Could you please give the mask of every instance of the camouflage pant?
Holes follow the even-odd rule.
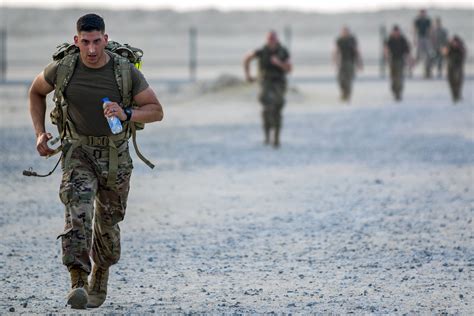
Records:
[[[286,82],[283,80],[262,80],[261,85],[261,90],[259,96],[259,100],[263,106],[263,110],[262,115],[265,129],[270,128],[280,128],[282,119],[281,114],[281,110],[283,109],[285,102]]]
[[[118,223],[123,220],[125,214],[130,178],[133,167],[128,148],[128,142],[126,141],[118,147],[119,162],[116,187],[112,189],[106,186],[108,171],[108,147],[102,147],[83,145],[73,151],[70,162],[70,168],[63,170],[63,175],[60,187],[60,198],[65,207],[65,230],[60,236],[62,240],[62,261],[68,268],[77,267],[90,273],[91,267],[90,256],[98,266],[107,267],[117,262],[120,257],[120,229]]]
[[[416,61],[418,62],[421,60],[425,61],[424,62],[424,76],[426,77],[430,77],[431,75],[431,70],[433,58],[435,54],[435,53],[432,46],[431,39],[431,38],[427,36],[428,37],[419,37],[417,43]]]
[[[344,99],[348,99],[350,97],[352,89],[352,84],[354,76],[354,63],[352,62],[342,62],[339,68],[338,75],[338,80],[342,95],[343,100]]]
[[[450,64],[449,66],[448,64],[448,80],[451,91],[452,97],[454,101],[458,101],[461,97],[461,93],[463,81],[463,69],[462,65],[454,65]]]
[[[396,98],[400,98],[403,89],[404,71],[404,64],[403,60],[392,60],[390,64],[391,87],[391,88]]]

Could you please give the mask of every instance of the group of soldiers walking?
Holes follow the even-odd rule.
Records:
[[[425,78],[430,78],[432,74],[432,66],[436,65],[438,72],[438,77],[442,77],[443,60],[447,59],[447,77],[453,101],[458,102],[461,98],[461,94],[463,79],[463,67],[466,56],[466,48],[460,37],[456,35],[449,39],[447,32],[442,26],[440,17],[436,18],[434,26],[431,25],[431,20],[426,14],[426,10],[421,10],[414,22],[414,43],[416,47],[416,58],[412,59],[410,44],[398,25],[394,25],[388,37],[384,43],[384,56],[389,65],[391,86],[391,90],[396,101],[401,101],[406,70],[410,76],[414,65],[423,62]],[[254,59],[258,59],[260,91],[259,100],[263,107],[262,116],[265,144],[271,144],[277,149],[280,145],[280,131],[282,123],[282,117],[281,112],[285,104],[286,80],[286,74],[292,70],[289,51],[279,42],[277,35],[274,31],[270,31],[267,35],[265,46],[246,55],[244,59],[244,69],[246,80],[250,82],[256,81],[250,74],[250,62]],[[356,38],[350,31],[345,25],[336,41],[336,47],[333,58],[338,70],[337,76],[341,94],[341,100],[346,102],[350,100],[356,69],[362,69],[363,65]]]
[[[466,55],[466,48],[461,38],[456,35],[449,38],[446,30],[442,25],[440,17],[436,18],[433,26],[425,10],[421,10],[413,24],[414,30],[414,42],[416,49],[416,56],[413,60],[409,42],[398,25],[394,25],[384,44],[384,56],[389,65],[390,72],[391,88],[395,100],[400,101],[402,97],[404,79],[406,69],[411,77],[412,67],[419,63],[423,63],[425,78],[431,78],[433,65],[438,69],[438,77],[442,77],[443,61],[447,59],[447,77],[452,96],[454,102],[458,102],[461,98],[461,92],[463,80],[463,67]],[[336,46],[334,58],[338,68],[338,80],[341,92],[341,98],[344,102],[349,100],[356,67],[362,68],[362,61],[355,36],[351,34],[347,27],[343,27],[340,36],[336,41]]]

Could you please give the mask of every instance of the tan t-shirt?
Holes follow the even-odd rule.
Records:
[[[122,100],[118,85],[114,73],[114,66],[113,57],[112,57],[107,64],[100,68],[89,68],[82,63],[81,58],[79,58],[74,72],[68,85],[65,90],[65,97],[69,104],[68,113],[78,133],[87,136],[108,136],[112,134],[103,112],[102,101],[103,97],[108,97],[111,101],[120,103]],[[132,98],[149,86],[142,73],[130,63],[132,82]],[[49,64],[44,70],[44,76],[46,81],[53,86],[55,85],[58,62],[56,61]]]

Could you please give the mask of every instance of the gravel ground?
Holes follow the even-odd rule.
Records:
[[[357,84],[351,106],[337,104],[335,84],[306,85],[291,91],[286,109],[282,149],[276,150],[262,146],[258,107],[253,87],[233,88],[173,103],[173,96],[164,95],[165,119],[164,123],[147,126],[140,136],[141,150],[158,163],[158,169],[151,172],[136,158],[127,218],[122,224],[122,260],[111,269],[108,299],[101,308],[84,313],[268,313],[437,313],[470,314],[474,311],[473,183],[474,149],[473,82],[466,82],[464,102],[456,106],[451,104],[445,81],[407,82],[406,97],[399,105],[390,100],[386,82]],[[60,171],[48,178],[24,178],[20,171],[31,165],[43,172],[55,163],[36,157],[24,91],[0,87],[2,115],[0,129],[1,148],[0,255],[0,313],[72,313],[64,303],[69,284],[67,271],[61,264],[60,244],[55,237],[62,231],[63,211],[57,195]]]

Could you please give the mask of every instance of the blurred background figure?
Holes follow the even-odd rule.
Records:
[[[431,43],[430,35],[431,31],[431,19],[427,15],[425,9],[421,9],[417,17],[414,22],[414,45],[416,48],[416,63],[423,62],[424,68],[424,78],[431,78],[431,62],[433,55],[433,49]]]
[[[392,30],[387,41],[386,40],[384,51],[386,60],[390,61],[389,62],[391,83],[391,88],[394,95],[395,100],[400,101],[403,88],[404,74],[404,69],[407,62],[410,68],[411,66],[410,47],[408,42],[404,35],[402,35],[401,31],[398,25],[395,25]]]
[[[337,38],[335,50],[333,54],[333,59],[338,69],[338,80],[341,93],[341,101],[349,101],[351,96],[352,85],[355,74],[355,68],[357,64],[359,69],[362,69],[362,62],[358,47],[356,38],[351,33],[348,27],[344,26],[341,31],[341,35]]]
[[[455,103],[461,100],[462,87],[464,76],[464,64],[466,56],[466,48],[462,39],[458,36],[454,35],[447,45],[444,50],[447,60],[447,76],[453,100]]]
[[[287,83],[286,74],[290,72],[292,67],[288,50],[280,44],[278,37],[275,31],[271,31],[267,34],[266,43],[263,47],[252,52],[246,55],[244,59],[244,68],[246,80],[252,82],[256,80],[250,75],[250,63],[254,58],[258,59],[259,65],[259,80],[261,88],[259,96],[259,100],[263,106],[262,116],[265,139],[265,144],[270,144],[271,140],[270,135],[273,130],[273,147],[277,149],[280,145],[280,132],[282,120],[281,112],[285,103],[285,96]]]
[[[431,39],[433,50],[433,58],[431,66],[435,66],[437,69],[437,75],[440,79],[442,77],[443,59],[444,59],[442,51],[445,46],[447,45],[448,41],[448,33],[446,29],[442,26],[441,17],[436,17],[434,25],[431,31]]]

